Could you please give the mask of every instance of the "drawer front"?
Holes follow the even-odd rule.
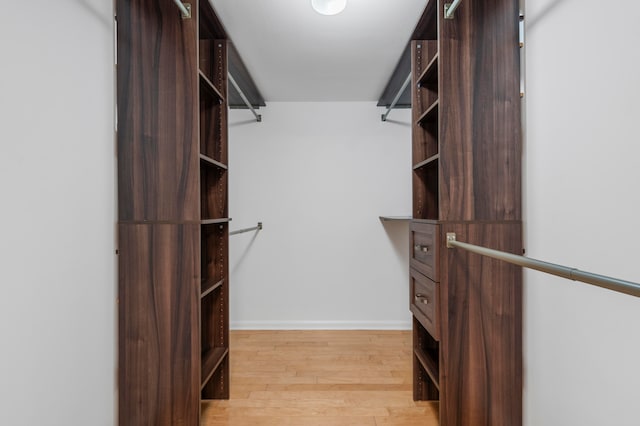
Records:
[[[439,329],[440,325],[440,307],[439,284],[431,280],[423,275],[415,269],[411,269],[410,274],[411,285],[410,286],[410,310],[435,340],[439,341],[440,337]]]
[[[419,271],[431,279],[437,282],[439,281],[439,267],[438,262],[439,240],[439,225],[435,224],[412,222],[410,239],[411,245],[411,258],[410,262],[411,266]]]

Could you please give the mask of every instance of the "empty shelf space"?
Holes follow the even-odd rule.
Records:
[[[439,158],[439,154],[436,154],[417,164],[413,167],[413,171],[429,165],[434,164]]]
[[[215,98],[221,103],[224,101],[224,98],[218,89],[214,85],[206,76],[202,71],[199,71],[200,82],[200,86],[206,93]]]
[[[203,154],[200,154],[199,156],[202,163],[204,163],[208,165],[220,168],[226,170],[229,168],[224,164],[218,161],[214,160],[214,159]]]
[[[214,224],[227,223],[231,221],[233,219],[229,218],[220,218],[218,219],[207,219],[201,220],[201,224],[204,225],[210,225]]]
[[[220,347],[216,348],[213,348],[208,351],[202,355],[201,378],[201,390],[202,390],[225,357],[228,353],[228,348]]]
[[[439,371],[437,363],[435,361],[419,348],[415,348],[414,353],[416,357],[438,390],[440,390],[439,385]]]
[[[201,288],[201,298],[203,298],[224,284],[224,279],[217,281],[214,279],[207,279],[202,281]]]
[[[427,123],[437,123],[438,113],[438,105],[439,103],[437,99],[422,115],[418,118],[417,123],[421,125]]]
[[[437,85],[438,81],[438,76],[437,72],[438,68],[438,53],[436,53],[425,69],[419,77],[417,83],[419,87],[431,85]]]

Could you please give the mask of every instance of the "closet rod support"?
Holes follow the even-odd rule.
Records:
[[[256,230],[262,230],[263,228],[262,222],[258,222],[257,225],[258,226],[253,227],[236,230],[229,233],[230,236],[253,231]]]
[[[246,105],[251,111],[255,117],[257,122],[261,122],[262,120],[262,116],[256,112],[254,108],[251,104],[246,96],[230,73],[228,73],[228,78],[231,83],[238,92],[243,101]]]
[[[388,116],[390,112],[395,106],[399,100],[404,91],[411,81],[411,74],[410,72],[405,81],[394,98],[392,102],[385,113],[381,115],[381,119],[382,121],[386,121]]]
[[[447,19],[454,19],[454,15],[456,10],[460,4],[462,0],[455,0],[451,3],[446,3],[444,6],[444,18]]]
[[[180,10],[182,19],[189,19],[192,17],[191,10],[191,4],[187,3],[183,3],[179,0],[173,0],[176,5]]]

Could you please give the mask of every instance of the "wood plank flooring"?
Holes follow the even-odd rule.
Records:
[[[201,426],[438,426],[438,402],[412,401],[411,364],[411,331],[232,331],[230,338],[231,374],[231,398],[227,401],[203,401]]]

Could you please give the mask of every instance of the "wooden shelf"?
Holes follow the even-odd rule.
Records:
[[[435,163],[440,158],[439,154],[436,154],[417,164],[413,167],[413,171],[421,168]]]
[[[438,364],[429,356],[419,348],[415,348],[414,353],[416,357],[438,390],[440,390],[439,383],[439,371]]]
[[[207,219],[201,220],[201,224],[204,225],[209,225],[223,223],[227,223],[231,221],[233,219],[229,218],[220,218],[218,219]]]
[[[422,125],[428,123],[437,123],[438,111],[438,104],[440,103],[436,99],[431,106],[417,119],[417,124]]]
[[[436,53],[425,69],[422,73],[417,80],[418,87],[429,86],[437,86],[438,82],[438,76],[437,72],[438,68],[438,53]]]
[[[407,221],[411,220],[411,216],[379,216],[379,219],[384,222],[385,221]]]
[[[201,390],[202,390],[221,363],[228,354],[228,348],[221,347],[217,348],[213,348],[208,351],[202,355],[201,380]]]
[[[203,298],[224,284],[224,279],[217,281],[214,279],[206,279],[208,280],[203,280],[201,286],[201,296],[199,297]]]
[[[224,103],[224,96],[220,92],[201,70],[199,70],[200,84],[201,89],[204,89],[205,93],[219,101],[219,103]]]
[[[228,170],[228,169],[227,165],[215,160],[214,159],[203,154],[199,154],[199,155],[201,162],[211,166],[217,167],[221,169]]]

